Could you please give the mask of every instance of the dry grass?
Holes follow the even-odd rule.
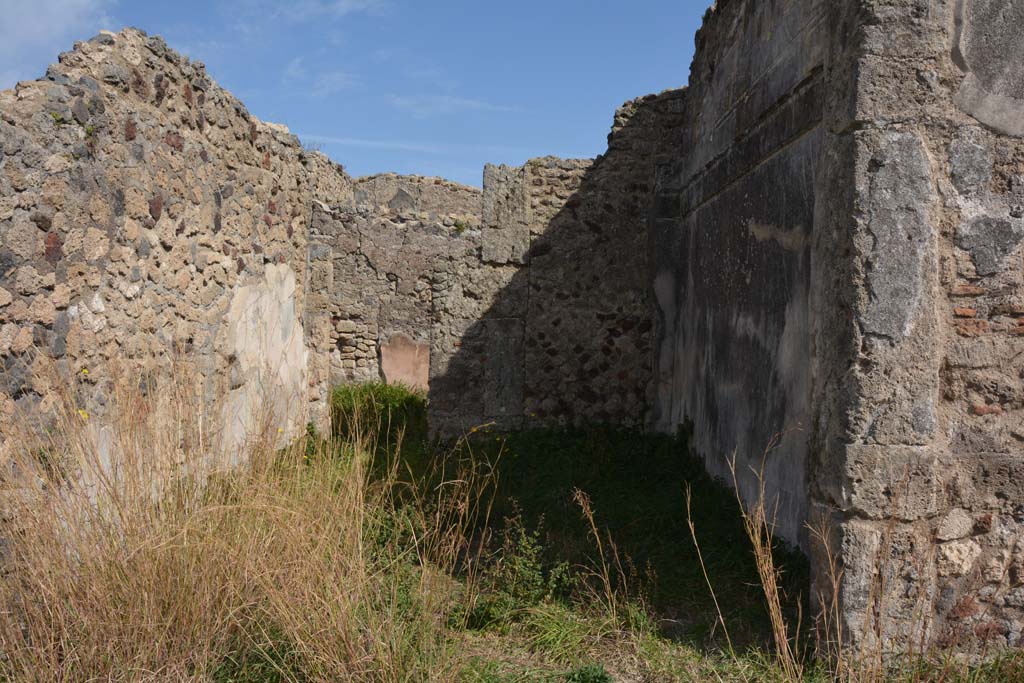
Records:
[[[456,611],[468,588],[451,580],[456,567],[467,567],[468,530],[476,526],[487,477],[470,469],[428,491],[398,484],[395,476],[369,477],[368,445],[357,438],[343,444],[301,441],[281,450],[267,434],[254,440],[246,453],[216,454],[195,410],[200,404],[188,381],[176,381],[146,395],[127,382],[117,385],[103,430],[75,405],[72,390],[62,397],[48,430],[23,428],[9,439],[14,451],[3,486],[6,503],[0,533],[7,545],[6,577],[0,584],[0,679],[12,681],[367,681],[454,680],[462,662],[449,630],[459,628]]]
[[[281,446],[282,435],[268,416],[241,452],[221,450],[217,434],[190,375],[184,370],[162,384],[126,380],[113,383],[103,419],[80,411],[75,382],[39,378],[59,390],[45,426],[22,419],[3,434],[9,457],[0,480],[3,578],[0,582],[0,681],[74,683],[88,681],[207,681],[214,683],[414,682],[609,681],[840,681],[844,683],[1024,680],[1023,661],[1008,658],[980,671],[920,656],[897,671],[880,658],[846,653],[835,608],[824,614],[826,636],[815,654],[797,639],[802,626],[789,620],[772,542],[775,512],[762,484],[753,505],[738,501],[767,608],[774,647],[771,651],[733,651],[726,626],[735,625],[713,601],[729,652],[710,652],[664,638],[641,597],[638,573],[607,530],[590,496],[577,488],[571,492],[592,550],[585,566],[546,566],[536,533],[514,526],[499,549],[491,545],[489,500],[496,481],[485,456],[467,447],[463,462],[441,459],[434,473],[411,475],[396,455],[403,451],[403,433],[374,412],[369,424],[328,441],[309,436]],[[701,550],[692,518],[689,526],[708,587],[728,583],[703,563],[728,549],[715,537]],[[842,568],[834,559],[833,592],[837,597]],[[383,448],[366,434],[385,434],[391,448]],[[349,411],[349,425],[361,423],[357,411]],[[819,538],[829,548],[826,526]]]
[[[776,565],[773,552],[776,511],[773,501],[767,496],[764,472],[767,460],[781,441],[781,434],[771,441],[763,453],[759,469],[754,472],[757,483],[757,493],[754,501],[745,504],[740,493],[735,457],[730,463],[730,469],[747,536],[751,544],[759,578],[768,611],[775,650],[775,661],[787,680],[799,681],[804,678],[803,658],[800,652],[798,636],[801,630],[799,621],[791,626],[787,621],[783,606],[784,598],[780,590],[781,570]]]

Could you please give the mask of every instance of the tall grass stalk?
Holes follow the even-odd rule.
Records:
[[[614,623],[620,623],[624,607],[628,605],[628,573],[624,570],[617,546],[609,533],[607,540],[607,550],[596,522],[592,503],[589,495],[579,489],[573,489],[573,499],[580,508],[582,514],[589,528],[589,532],[596,548],[597,556],[592,567],[587,568],[587,573],[596,580],[596,590],[607,614]]]
[[[750,541],[771,625],[775,655],[778,665],[788,680],[798,681],[803,679],[802,657],[798,649],[798,641],[792,636],[783,607],[783,601],[779,586],[780,582],[780,569],[776,566],[773,550],[776,513],[767,498],[764,472],[767,459],[772,451],[778,446],[781,436],[775,436],[763,453],[759,469],[752,469],[757,484],[756,495],[752,502],[745,503],[740,492],[735,456],[730,460],[729,466],[746,533]],[[801,625],[799,619],[793,633],[799,634]]]

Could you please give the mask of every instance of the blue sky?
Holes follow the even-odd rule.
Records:
[[[695,34],[710,0],[294,0],[180,0],[175,2],[127,0],[0,0],[0,89],[41,75],[59,52],[105,28],[116,30],[128,24],[165,37],[172,47],[206,63],[213,78],[236,94],[261,119],[282,123],[358,175],[389,171],[442,176],[478,186],[485,162],[519,164],[534,156],[590,157],[603,152],[614,109],[628,98],[686,84]]]

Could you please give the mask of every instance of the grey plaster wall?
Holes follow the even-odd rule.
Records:
[[[1021,412],[1024,408],[1022,273],[1024,162],[1020,17],[1024,7],[1020,0],[942,1],[718,2],[705,19],[685,101],[682,141],[658,173],[650,232],[657,325],[652,425],[664,431],[688,426],[712,473],[728,476],[727,459],[735,454],[743,495],[755,495],[762,450],[779,431],[787,434],[765,459],[765,494],[778,511],[777,532],[812,555],[813,595],[821,609],[837,609],[846,638],[891,649],[922,641],[967,650],[1021,645],[1024,582]],[[839,582],[839,605],[831,605],[832,583]],[[838,560],[839,576],[832,575],[827,550]]]
[[[965,74],[954,97],[957,105],[980,122],[1001,133],[1018,136],[1024,135],[1024,72],[1020,67],[1020,56],[1024,51],[1024,31],[1018,30],[1024,23],[1024,6],[1012,0],[957,0],[954,7],[953,60]]]
[[[759,485],[751,469],[760,470],[764,458],[765,485],[772,505],[777,507],[777,532],[792,543],[804,543],[808,500],[806,467],[811,410],[811,337],[810,304],[811,242],[816,205],[815,184],[822,151],[823,67],[828,44],[826,3],[809,0],[801,2],[720,2],[697,37],[698,49],[685,99],[684,132],[672,161],[662,166],[655,191],[659,200],[650,233],[654,264],[653,284],[658,304],[658,346],[653,426],[664,431],[692,427],[694,448],[704,455],[712,474],[731,480],[730,459],[735,458],[738,481],[746,498],[756,497]],[[776,448],[766,455],[763,451],[781,435]]]

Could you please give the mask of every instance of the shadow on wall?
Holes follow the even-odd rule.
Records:
[[[595,160],[536,159],[519,168],[489,166],[485,169],[481,250],[482,266],[493,268],[502,284],[494,289],[482,315],[464,315],[461,301],[482,296],[457,277],[433,292],[434,326],[431,337],[430,417],[434,432],[453,437],[487,424],[504,431],[542,424],[606,423],[627,426],[644,426],[650,409],[654,314],[647,230],[659,154],[679,154],[677,132],[681,127],[682,91],[672,91],[631,101],[618,111],[606,154]]]
[[[738,485],[747,502],[759,498],[761,455],[777,433],[810,426],[810,240],[815,211],[815,178],[821,143],[821,73],[814,53],[790,68],[746,111],[731,89],[712,102],[677,90],[627,103],[617,114],[607,153],[592,163],[540,158],[519,169],[487,167],[483,203],[483,262],[516,264],[516,271],[481,315],[465,321],[446,304],[459,293],[435,294],[430,393],[431,424],[441,435],[457,435],[484,424],[503,431],[542,424],[608,424],[649,427],[669,434],[690,421],[694,426],[692,446],[703,455],[711,475],[730,481],[729,459],[735,452]],[[801,544],[807,505],[807,435],[790,433],[763,463],[766,494],[777,507],[778,534],[791,543]],[[697,83],[714,77],[714,66],[698,63]]]

